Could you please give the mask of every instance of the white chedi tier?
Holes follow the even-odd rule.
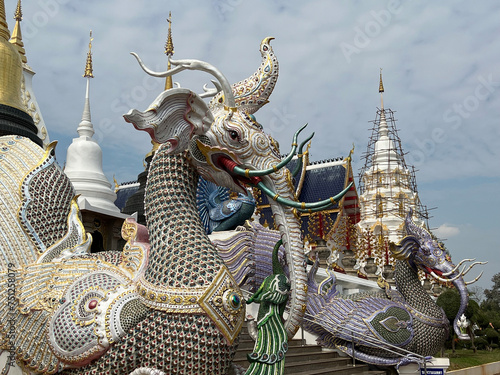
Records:
[[[411,174],[403,160],[403,155],[399,153],[394,141],[389,136],[389,130],[386,119],[385,111],[382,106],[378,131],[378,137],[375,143],[373,155],[371,155],[371,167],[367,169],[362,177],[365,189],[360,198],[360,213],[361,221],[357,224],[362,230],[368,229],[377,235],[382,233],[390,241],[398,243],[403,236],[404,218],[411,207],[417,213],[419,200],[417,192],[412,189]],[[415,218],[417,224],[423,224],[419,220]]]
[[[77,130],[79,135],[79,138],[74,138],[72,143],[68,148],[65,168],[64,170],[66,174],[70,179],[75,189],[76,194],[81,194],[77,201],[81,209],[87,209],[104,213],[120,213],[119,209],[115,206],[116,194],[111,188],[111,184],[104,174],[102,166],[102,150],[98,143],[92,138],[94,131],[91,121],[89,98],[89,79],[87,79],[87,85],[85,105],[82,118]]]

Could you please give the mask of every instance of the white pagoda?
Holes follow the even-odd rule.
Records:
[[[79,137],[74,138],[67,150],[66,164],[64,171],[71,181],[78,196],[78,204],[82,213],[83,223],[87,231],[93,235],[92,251],[100,251],[120,248],[121,239],[120,230],[123,219],[128,216],[121,213],[119,209],[114,203],[117,194],[111,189],[111,184],[103,172],[102,159],[102,149],[93,137],[94,129],[91,121],[90,102],[89,97],[90,79],[93,78],[91,47],[92,37],[92,32],[90,32],[90,39],[84,76],[87,80],[85,103],[82,118],[77,129]]]
[[[361,243],[366,256],[376,258],[376,262],[380,265],[392,263],[388,249],[388,242],[397,242],[404,236],[404,220],[411,207],[414,221],[420,225],[424,226],[427,219],[427,211],[420,201],[417,191],[414,168],[406,165],[400,139],[395,125],[394,112],[390,109],[384,109],[383,96],[384,90],[381,73],[380,75],[379,91],[381,96],[381,108],[377,110],[374,126],[365,156],[365,164],[361,171],[359,180],[360,220],[357,225]]]

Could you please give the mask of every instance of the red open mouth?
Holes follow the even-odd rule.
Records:
[[[213,155],[215,165],[224,170],[231,176],[236,185],[240,186],[244,190],[246,189],[246,185],[251,185],[255,186],[262,181],[260,177],[245,177],[238,175],[233,172],[235,167],[239,165],[231,159],[226,156],[227,155],[220,154],[216,155]]]
[[[435,269],[432,269],[428,267],[425,267],[427,272],[428,272],[428,274],[434,273],[439,276],[441,277],[443,276],[443,272],[439,270]]]

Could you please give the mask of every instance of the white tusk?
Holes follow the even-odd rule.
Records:
[[[474,283],[479,280],[480,277],[482,276],[483,272],[482,270],[481,272],[478,277],[477,276],[474,280],[467,282],[465,282],[465,285],[469,285]]]
[[[471,265],[470,265],[468,269],[464,272],[462,271],[460,274],[463,276],[467,274],[472,268],[474,266],[478,264],[485,264],[488,262],[475,262]]]
[[[443,276],[448,276],[454,273],[460,266],[461,265],[465,262],[471,262],[475,260],[476,259],[462,259],[451,271],[444,273],[443,272]]]
[[[462,276],[459,274],[453,278],[447,279],[445,279],[439,276],[433,272],[429,273],[435,278],[440,281],[445,282],[452,282],[456,280]]]

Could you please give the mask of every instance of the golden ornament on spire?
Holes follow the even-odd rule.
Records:
[[[17,21],[22,21],[22,15],[21,4],[21,0],[18,0],[18,2],[15,13],[14,19]]]
[[[172,26],[171,12],[169,12],[169,17],[167,20],[168,24],[169,22],[169,27],[168,31],[167,40],[165,46],[165,54],[167,54],[167,56],[172,56],[174,53],[174,48],[172,38],[171,26]]]
[[[9,43],[10,33],[7,24],[5,10],[4,0],[0,0],[0,75],[1,79],[0,96],[0,104],[1,104],[13,107],[26,112],[26,108],[21,100],[21,94],[22,64],[21,59],[16,47],[13,44]]]
[[[89,78],[93,78],[92,58],[92,54],[91,51],[93,38],[92,35],[92,30],[90,30],[89,45],[89,50],[87,56],[85,70],[83,77]]]
[[[379,93],[383,93],[384,92],[384,88],[382,78],[382,68],[380,68],[380,76],[379,89]]]
[[[174,53],[174,48],[173,44],[171,27],[172,25],[171,12],[169,12],[169,17],[166,21],[170,24],[169,25],[166,44],[165,45],[165,53],[169,59]],[[172,79],[171,75],[166,78],[165,86],[165,90],[171,89],[173,86]],[[167,66],[167,70],[171,70],[171,65],[169,60]]]
[[[379,91],[381,98],[381,110],[384,111],[384,107],[383,96],[384,88],[382,78],[382,68],[380,68],[380,78],[379,87]]]
[[[23,63],[27,63],[26,52],[24,48],[24,44],[22,40],[21,30],[20,23],[22,19],[21,0],[18,0],[14,18],[16,21],[12,34],[10,41],[11,44],[13,44],[20,54],[21,60]]]

